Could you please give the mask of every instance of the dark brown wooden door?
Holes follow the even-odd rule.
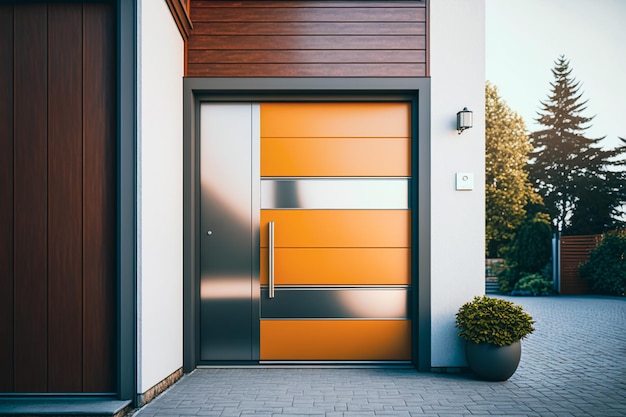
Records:
[[[116,183],[115,10],[112,4],[43,2],[0,4],[0,392],[115,392],[116,252]]]

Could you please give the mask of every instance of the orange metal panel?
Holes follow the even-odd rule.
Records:
[[[411,176],[411,108],[409,103],[263,103],[261,107],[261,175],[265,177],[304,177]],[[267,284],[267,225],[269,221],[275,222],[275,276],[277,285],[410,285],[411,210],[261,210],[261,284]],[[411,360],[411,322],[406,320],[261,320],[261,360]]]
[[[297,139],[289,138],[261,138],[261,176],[411,176],[410,145],[410,139],[406,138],[301,138]]]
[[[262,320],[260,324],[261,335],[260,342],[260,354],[261,360],[411,360],[411,321],[405,320]]]
[[[267,247],[268,241],[268,221],[275,221],[275,247],[362,247],[396,247],[407,248],[411,246],[410,210],[261,210],[261,247]]]
[[[262,103],[261,108],[261,137],[283,138],[312,137],[344,137],[353,138],[358,137],[367,138],[394,137],[409,138],[411,134],[411,103],[396,102],[372,103],[330,103]]]
[[[410,285],[410,249],[406,248],[276,248],[275,253],[275,285]],[[261,284],[266,285],[268,281],[268,250],[264,247],[261,251]]]

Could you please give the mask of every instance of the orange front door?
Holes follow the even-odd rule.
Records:
[[[411,209],[410,201],[411,161],[411,104],[402,102],[358,103],[325,102],[321,103],[265,103],[260,105],[261,191],[261,247],[260,360],[265,361],[407,361],[411,359]],[[273,228],[273,240],[269,235],[270,223]]]

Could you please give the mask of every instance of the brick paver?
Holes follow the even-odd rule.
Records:
[[[506,382],[486,382],[474,380],[470,375],[451,375],[417,372],[411,369],[317,369],[313,368],[287,369],[264,368],[224,369],[197,369],[137,413],[137,417],[164,416],[319,416],[355,417],[376,416],[509,416],[565,417],[569,416],[626,417],[626,298],[582,296],[578,297],[503,297],[523,306],[536,320],[536,331],[522,342],[522,360],[516,373]]]

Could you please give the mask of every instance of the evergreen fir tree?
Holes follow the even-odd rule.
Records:
[[[595,172],[591,171],[585,172],[578,185],[578,201],[572,215],[570,226],[567,230],[568,234],[581,235],[598,234],[624,227],[626,223],[624,220],[626,212],[623,207],[626,202],[626,171],[622,170],[626,167],[626,141],[620,138],[624,144],[612,151],[604,151],[606,159],[606,165],[602,166],[600,171]]]
[[[541,102],[541,109],[536,120],[545,128],[532,133],[530,137],[533,150],[530,155],[529,173],[532,183],[542,197],[557,230],[569,234],[600,233],[620,223],[619,216],[619,208],[625,201],[623,188],[626,173],[623,169],[626,147],[622,146],[612,150],[602,149],[600,143],[604,138],[589,138],[585,135],[594,116],[588,118],[582,114],[586,109],[587,100],[583,100],[579,82],[572,76],[569,61],[562,55],[555,63],[552,73],[554,77],[548,99]]]

